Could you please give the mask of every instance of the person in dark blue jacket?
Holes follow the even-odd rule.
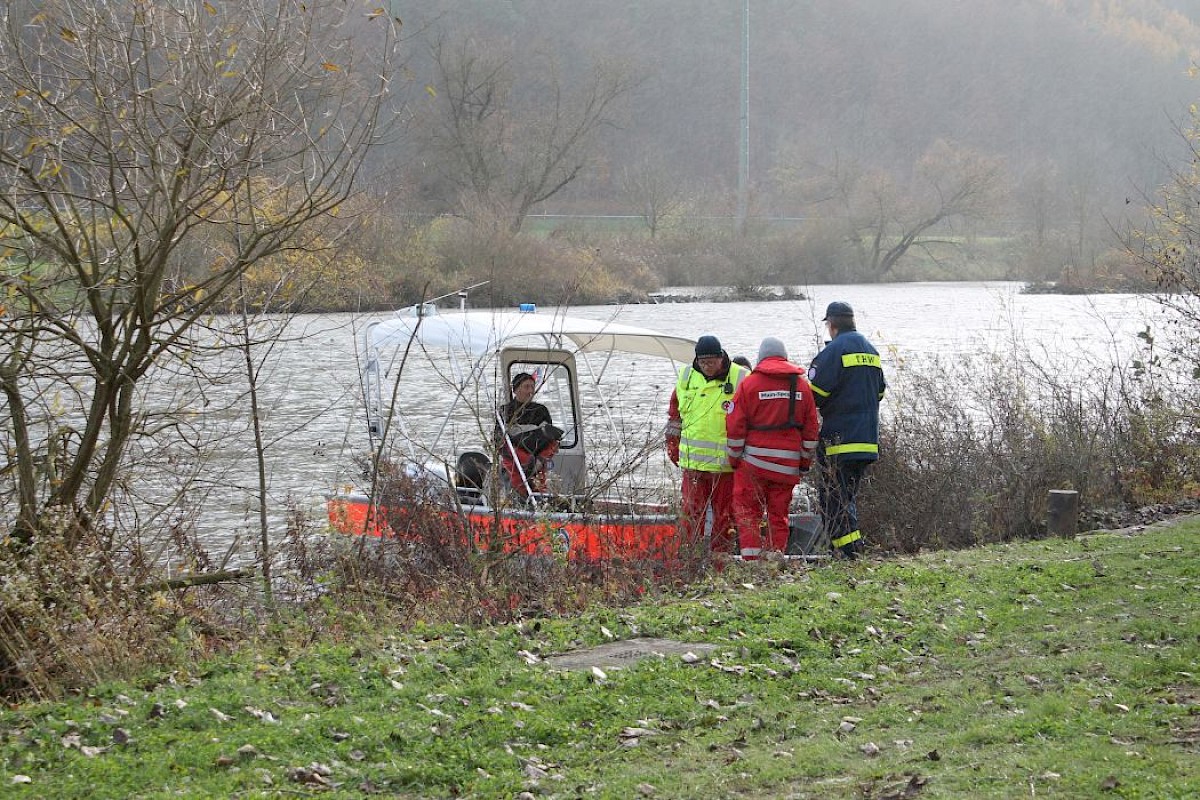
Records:
[[[822,419],[817,457],[818,491],[821,515],[835,551],[848,558],[856,558],[864,548],[858,521],[856,499],[861,480],[868,466],[879,458],[879,405],[887,388],[878,351],[856,328],[853,309],[847,302],[835,301],[828,305],[824,319],[830,340],[811,362],[808,377]]]

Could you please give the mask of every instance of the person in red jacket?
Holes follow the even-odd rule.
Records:
[[[726,418],[727,438],[730,460],[734,468],[733,504],[740,549],[744,559],[756,559],[763,548],[785,551],[789,533],[788,512],[793,489],[811,467],[818,441],[819,421],[812,391],[803,369],[788,361],[785,347],[779,339],[767,336],[760,344],[758,365],[738,386],[731,411]],[[770,541],[761,542],[761,524],[765,507]]]

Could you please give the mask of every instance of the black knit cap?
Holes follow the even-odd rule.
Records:
[[[514,393],[523,382],[527,380],[534,380],[534,376],[529,373],[525,372],[518,372],[512,379],[511,384],[511,388]]]
[[[695,353],[696,357],[711,356],[717,356],[722,355],[724,351],[720,342],[717,337],[710,335],[703,335],[697,341],[695,347]]]

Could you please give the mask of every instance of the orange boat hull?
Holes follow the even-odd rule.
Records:
[[[662,513],[632,514],[594,514],[551,512],[539,513],[526,510],[475,510],[469,507],[461,513],[445,512],[446,525],[452,530],[462,531],[464,543],[469,540],[480,550],[499,549],[533,555],[564,554],[571,558],[592,561],[627,559],[673,560],[680,556],[682,544],[676,517]],[[328,514],[332,528],[346,535],[387,536],[405,535],[396,532],[387,520],[403,516],[372,509],[367,497],[339,495],[328,499]]]

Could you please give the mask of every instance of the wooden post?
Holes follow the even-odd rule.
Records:
[[[1077,532],[1079,504],[1078,492],[1073,490],[1050,490],[1048,502],[1048,528],[1051,533],[1061,538],[1074,538]]]

